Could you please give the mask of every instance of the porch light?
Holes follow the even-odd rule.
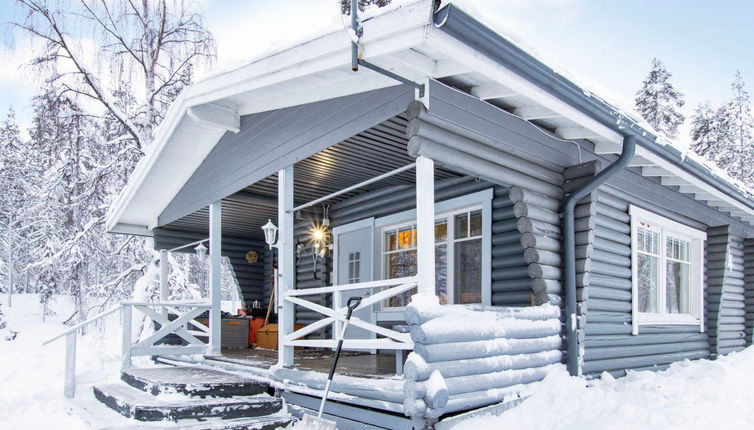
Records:
[[[325,232],[323,228],[322,227],[318,227],[313,229],[312,236],[313,241],[314,241],[316,246],[320,246],[319,245],[325,238]]]
[[[202,243],[204,242],[200,242],[194,249],[196,253],[196,254],[200,260],[204,259],[207,253],[207,247]]]
[[[265,240],[271,250],[275,243],[276,245],[278,228],[268,219],[268,222],[262,227],[265,236]]]

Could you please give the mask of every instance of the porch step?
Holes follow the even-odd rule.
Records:
[[[121,379],[131,386],[156,396],[161,394],[172,393],[179,393],[201,398],[208,397],[223,397],[244,396],[261,394],[267,391],[268,386],[263,382],[247,378],[240,377],[211,369],[185,366],[176,367],[142,368],[135,368],[122,372]]]
[[[286,426],[297,419],[290,416],[275,415],[249,418],[225,420],[219,420],[188,424],[172,424],[158,423],[142,424],[107,427],[100,430],[271,430]]]
[[[202,419],[214,417],[221,417],[226,419],[256,417],[274,414],[280,411],[282,407],[282,399],[262,395],[247,397],[217,398],[203,398],[193,397],[177,394],[166,394],[155,396],[125,384],[116,383],[94,386],[93,388],[96,399],[127,418],[131,418],[141,421],[177,421],[185,419]]]

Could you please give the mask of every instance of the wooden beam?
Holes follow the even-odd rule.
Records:
[[[235,133],[240,132],[240,116],[232,110],[217,104],[207,104],[190,107],[187,111],[187,115],[192,119],[200,123],[221,129],[231,131]]]
[[[672,176],[663,176],[662,178],[661,176],[661,181],[662,185],[669,186],[681,186],[690,185],[690,183],[684,179]]]
[[[651,162],[639,156],[635,156],[629,164],[629,167],[645,167],[654,166],[654,163]]]
[[[517,95],[517,93],[509,88],[497,83],[486,83],[484,84],[478,85],[471,88],[471,94],[483,100],[501,98],[509,97]]]
[[[211,204],[209,208],[209,248],[210,268],[209,272],[210,276],[210,299],[211,303],[210,316],[210,337],[209,342],[208,355],[220,355],[221,351],[221,276],[222,247],[221,244],[222,237],[221,208],[222,202],[218,201]]]
[[[435,295],[435,253],[434,222],[435,218],[434,209],[434,163],[432,159],[420,155],[416,160],[416,183],[417,243],[417,277],[419,293]]]
[[[548,119],[562,116],[548,109],[541,106],[535,105],[531,106],[524,106],[515,108],[513,112],[515,116],[516,115],[526,120]]]
[[[586,139],[590,139],[599,137],[596,133],[583,127],[576,126],[578,127],[561,127],[556,129],[556,135],[563,139],[568,140]]]
[[[280,278],[278,285],[278,337],[278,365],[292,366],[294,359],[293,346],[286,345],[285,338],[294,331],[295,309],[293,303],[283,299],[287,291],[295,289],[295,279],[296,273],[295,261],[294,214],[292,210],[294,206],[294,167],[292,165],[278,171],[278,216],[279,236],[277,249]]]
[[[674,174],[661,167],[653,166],[650,166],[642,168],[642,175],[649,177],[671,177],[675,176]]]

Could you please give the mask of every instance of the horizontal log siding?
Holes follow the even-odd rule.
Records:
[[[744,296],[745,310],[745,343],[747,347],[752,344],[754,340],[754,239],[746,239],[744,242],[744,270],[745,292]]]
[[[743,248],[743,240],[731,233],[730,225],[708,228],[706,256],[707,272],[707,288],[705,296],[706,306],[706,323],[709,336],[711,351],[714,357],[742,349],[745,345],[744,261]]]
[[[222,254],[229,258],[236,280],[239,285],[244,302],[249,306],[253,300],[263,300],[265,295],[265,265],[266,247],[262,242],[248,239],[229,236],[222,236]],[[155,249],[171,249],[192,242],[207,238],[207,234],[196,232],[176,231],[157,228],[154,233]],[[259,255],[259,260],[255,263],[249,263],[246,259],[246,253],[252,250],[256,251]],[[185,253],[195,253],[192,246],[178,251]]]
[[[596,212],[593,232],[594,244],[590,269],[582,282],[588,294],[588,302],[580,310],[586,315],[583,372],[587,374],[596,374],[607,371],[615,375],[623,375],[627,369],[656,368],[676,361],[709,357],[710,351],[707,333],[699,333],[698,326],[640,326],[640,335],[632,336],[631,247],[629,202],[611,187],[602,187],[592,198],[596,200]]]

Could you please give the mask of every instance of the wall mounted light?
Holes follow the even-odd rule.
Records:
[[[201,260],[205,259],[204,258],[207,254],[207,247],[202,243],[204,242],[200,242],[194,249],[198,258]]]
[[[268,218],[268,222],[262,227],[265,236],[265,240],[271,250],[275,245],[276,247],[278,229]]]

